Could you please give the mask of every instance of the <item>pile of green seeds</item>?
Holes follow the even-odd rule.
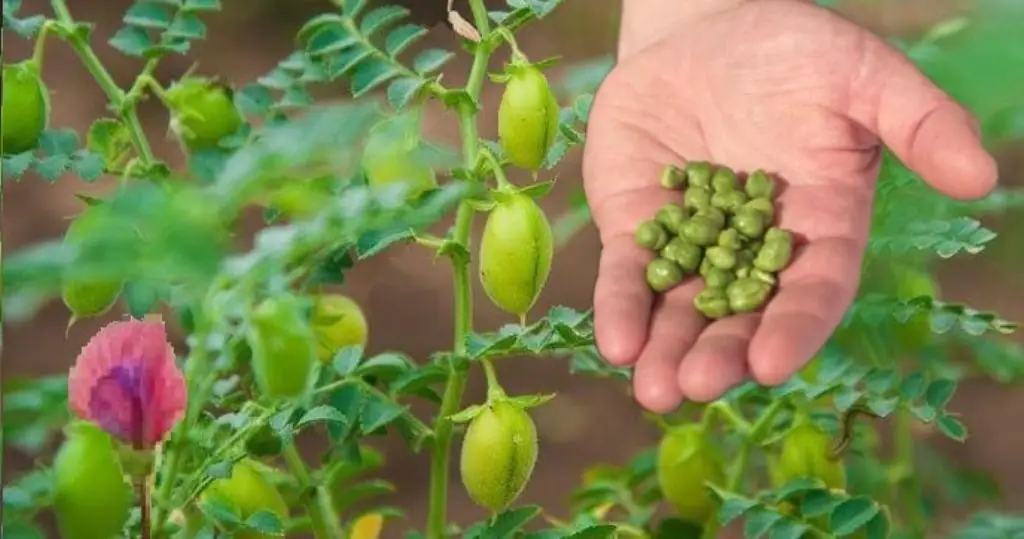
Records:
[[[660,182],[664,188],[683,192],[682,200],[664,205],[652,220],[641,223],[635,233],[636,243],[659,254],[646,268],[646,281],[655,292],[664,293],[683,283],[688,276],[702,275],[706,287],[694,298],[695,307],[709,319],[721,319],[731,314],[757,311],[767,302],[777,286],[776,274],[789,264],[793,249],[793,236],[790,231],[773,226],[775,215],[774,201],[777,191],[776,181],[761,169],[750,173],[742,186],[735,171],[706,162],[694,161],[681,168],[669,164],[663,172]]]

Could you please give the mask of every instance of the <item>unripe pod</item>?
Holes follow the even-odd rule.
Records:
[[[842,461],[828,458],[832,442],[830,436],[812,423],[803,423],[795,426],[782,436],[780,452],[777,460],[770,468],[771,476],[776,487],[780,487],[796,479],[808,477],[819,479],[830,489],[844,490],[846,486],[845,468]]]
[[[426,158],[422,143],[418,119],[410,115],[400,115],[382,121],[371,129],[364,145],[361,164],[369,186],[377,191],[395,184],[403,184],[407,190],[405,195],[412,200],[425,192],[438,187],[435,171]]]
[[[939,294],[939,287],[935,281],[926,271],[908,267],[899,267],[892,270],[893,277],[895,281],[895,295],[904,300],[908,300],[921,296],[929,296],[936,298]],[[905,353],[913,353],[928,343],[932,336],[930,314],[926,311],[916,311],[904,324],[895,324],[895,332],[898,345],[900,350]]]
[[[256,384],[264,395],[272,399],[297,397],[305,391],[310,380],[316,360],[316,340],[310,327],[306,322],[301,306],[296,297],[288,295],[266,299],[252,312],[247,339],[252,352],[251,364],[254,371]]]
[[[349,297],[338,294],[331,294],[318,297],[314,310],[312,320],[312,326],[318,345],[318,358],[325,363],[331,361],[336,353],[344,348],[352,346],[366,346],[368,334],[368,325],[364,314],[359,305]]]
[[[471,498],[481,506],[495,512],[503,511],[520,495],[532,474],[538,454],[538,443],[536,430],[533,420],[525,410],[506,401],[497,401],[487,406],[469,423],[461,451],[460,471],[463,484]]]
[[[500,144],[511,162],[519,167],[530,170],[538,170],[544,161],[557,133],[559,121],[559,106],[546,78],[541,70],[533,66],[518,66],[510,69],[509,77],[499,109],[498,126]]]
[[[238,511],[238,516],[243,520],[260,511],[266,511],[275,515],[283,522],[288,518],[289,510],[287,503],[278,490],[261,472],[254,461],[246,459],[235,463],[228,478],[217,479],[209,485],[200,498],[201,501],[209,500],[219,502],[232,507]],[[277,536],[260,533],[250,529],[236,533],[233,537],[240,539],[269,539]]]
[[[128,520],[133,501],[132,487],[124,475],[113,440],[107,433],[90,423],[75,421],[66,428],[66,438],[56,455],[53,464],[54,488],[54,511],[60,538],[65,539],[109,539],[120,536],[123,528]]]
[[[657,478],[662,491],[667,501],[671,503],[680,519],[696,524],[704,524],[715,514],[718,504],[705,486],[705,482],[723,483],[725,475],[722,463],[712,446],[707,443],[706,434],[700,425],[693,424],[674,428],[663,437],[658,447],[657,464]]]
[[[543,211],[530,196],[517,193],[498,193],[496,205],[490,213],[486,222],[479,252],[480,278],[486,293],[493,303],[505,311],[523,318],[535,303],[549,276],[553,255],[553,235],[550,223]]]
[[[40,137],[48,125],[50,110],[48,90],[41,78],[39,65],[30,60],[14,64],[4,65],[2,69],[2,94],[0,94],[2,117],[0,128],[2,132],[2,141],[0,147],[3,155],[16,155],[36,148]]]
[[[117,300],[123,288],[123,282],[116,280],[97,280],[69,279],[62,282],[62,300],[72,314],[72,323],[77,320],[101,315],[108,311]],[[86,209],[70,223],[65,234],[64,240],[66,244],[73,244],[82,240],[95,232],[102,222],[105,206],[91,206]]]
[[[175,83],[165,91],[164,95],[172,112],[171,129],[190,150],[216,148],[221,140],[237,132],[241,128],[244,121],[234,102],[232,89],[216,80],[197,77],[187,77]]]

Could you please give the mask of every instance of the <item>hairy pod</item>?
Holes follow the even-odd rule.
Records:
[[[235,463],[228,478],[221,478],[214,481],[206,488],[201,496],[200,501],[211,500],[224,504],[234,509],[242,520],[260,511],[271,512],[283,522],[287,519],[289,512],[288,505],[278,490],[260,470],[254,460],[244,459]],[[233,537],[240,539],[270,539],[276,536],[249,530],[234,533]]]
[[[368,333],[368,325],[364,313],[358,304],[352,298],[339,294],[326,294],[318,297],[315,304],[312,319],[312,327],[317,343],[317,350],[318,358],[324,362],[329,362],[341,350],[347,347],[356,346],[364,347],[367,343]]]
[[[510,161],[517,166],[529,170],[538,170],[543,163],[554,141],[558,129],[559,117],[559,106],[546,78],[541,70],[533,66],[518,66],[511,68],[498,113],[499,141]]]
[[[469,423],[461,451],[460,472],[463,484],[471,498],[480,506],[495,512],[503,511],[521,494],[532,474],[539,450],[536,430],[533,420],[525,410],[507,401],[496,401],[488,405]]]
[[[674,429],[664,435],[658,447],[657,460],[657,479],[666,499],[674,508],[679,518],[685,521],[702,525],[714,516],[719,504],[706,489],[704,482],[723,483],[725,475],[723,465],[714,448],[708,443],[705,431],[698,424],[689,424]]]
[[[85,318],[98,316],[107,312],[116,302],[122,291],[124,283],[119,280],[80,278],[68,277],[61,282],[62,301],[72,314],[72,322]],[[64,239],[65,245],[75,245],[84,241],[101,227],[107,207],[101,205],[97,206],[89,206],[70,223],[65,233]]]
[[[114,440],[105,432],[91,423],[77,421],[70,424],[65,430],[66,438],[57,453],[53,462],[54,492],[54,511],[60,538],[65,539],[108,539],[121,536],[122,530],[128,521],[130,510],[134,503],[132,488],[125,475],[119,460]]]
[[[49,92],[42,79],[39,64],[29,60],[13,64],[4,65],[2,69],[2,104],[0,108],[3,112],[3,120],[0,124],[2,132],[2,141],[0,151],[4,155],[14,155],[35,149],[42,134],[48,125],[50,113]]]
[[[369,186],[373,189],[382,190],[394,185],[404,185],[407,198],[413,199],[438,186],[435,171],[428,161],[422,143],[418,118],[411,115],[400,115],[383,120],[371,129],[364,145],[362,157],[362,167]]]
[[[233,89],[214,79],[195,77],[185,77],[172,85],[163,93],[171,112],[171,129],[191,151],[216,148],[221,140],[237,132],[242,127],[244,120],[234,102]]]
[[[523,318],[535,303],[549,276],[553,255],[553,236],[551,226],[542,209],[529,196],[518,193],[496,193],[497,203],[487,218],[479,251],[479,271],[484,290],[493,303],[505,311]]]
[[[255,308],[250,317],[247,339],[252,352],[251,362],[256,383],[263,395],[273,399],[298,397],[306,390],[316,361],[316,339],[304,316],[302,307],[295,296],[283,295],[266,299]]]
[[[781,439],[779,457],[770,468],[771,475],[776,486],[780,487],[796,479],[809,477],[821,480],[828,488],[844,490],[846,486],[845,469],[842,460],[831,460],[830,455],[832,441],[830,436],[814,424],[807,422],[798,424],[790,429]]]

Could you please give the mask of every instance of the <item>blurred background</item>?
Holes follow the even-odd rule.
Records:
[[[587,466],[603,461],[620,462],[657,440],[658,429],[646,422],[621,383],[569,376],[566,362],[556,359],[507,359],[497,364],[504,384],[512,392],[558,392],[561,397],[535,411],[543,449],[536,473],[521,501],[545,504],[557,515],[564,514],[567,496]],[[398,248],[358,266],[343,289],[366,309],[371,329],[370,353],[397,348],[419,358],[450,347],[451,323],[450,276],[447,264],[434,262],[425,249]],[[308,17],[331,6],[322,0],[250,0],[226,3],[226,11],[205,18],[211,39],[197,43],[188,57],[170,57],[162,63],[156,78],[166,83],[182,75],[197,61],[199,74],[219,74],[240,86],[267,72],[293,49],[295,32]],[[968,444],[960,445],[922,431],[921,435],[959,463],[992,473],[1005,490],[1008,508],[1024,511],[1024,429],[1018,428],[1024,408],[1024,390],[988,382],[964,382],[951,409],[960,412],[972,432]],[[1024,220],[1012,216],[984,222],[1002,234],[987,252],[940,266],[943,299],[962,301],[982,310],[995,310],[1011,320],[1024,319],[1024,286],[1020,282],[1024,259]],[[567,0],[552,18],[531,27],[519,40],[524,52],[539,59],[558,53],[565,61],[550,72],[554,80],[572,63],[609,55],[614,49],[619,6],[618,0]],[[10,379],[65,372],[89,337],[103,324],[122,315],[119,308],[102,319],[80,322],[65,336],[68,312],[54,302],[29,323],[4,328],[3,378]],[[111,186],[108,179],[89,185],[66,178],[51,185],[29,176],[19,182],[4,182],[3,247],[10,253],[26,245],[62,235],[68,218],[81,210],[75,193],[104,193]],[[48,46],[44,77],[53,92],[53,125],[85,130],[91,120],[104,114],[105,99],[70,49],[55,41]],[[911,39],[947,17],[971,8],[970,0],[879,0],[841,3],[836,7],[849,16],[884,35]],[[571,240],[556,259],[549,284],[535,313],[557,303],[581,309],[589,307],[599,248],[597,236],[589,225]],[[129,0],[78,0],[70,3],[75,17],[97,23],[94,41],[100,57],[121,85],[128,85],[142,64],[118,54],[104,42],[117,30]],[[419,527],[425,519],[427,466],[424,457],[411,456],[399,440],[384,443],[388,476],[400,485],[391,502],[407,510],[411,525]],[[559,185],[544,202],[551,216],[566,210],[579,189],[580,153],[576,150],[558,167]],[[177,147],[166,135],[167,113],[152,99],[141,107],[141,115],[158,154],[180,166]],[[431,44],[451,47],[451,33],[443,23],[443,0],[404,0],[419,22],[432,26]],[[1024,182],[1024,144],[998,146],[1004,187]],[[427,133],[436,139],[450,143],[457,141],[457,125],[434,108],[428,113]],[[483,516],[466,498],[453,475],[452,517],[464,523]],[[492,329],[512,320],[481,300],[475,317],[478,330]],[[28,57],[31,45],[7,32],[2,46],[5,63]],[[3,472],[7,476],[32,465],[31,457],[15,448],[4,447]],[[1004,51],[1020,61],[990,77],[1024,78],[1024,50]],[[490,87],[483,96],[485,110],[496,111],[501,88]],[[44,12],[49,4],[42,0],[24,0],[21,14]],[[467,69],[465,57],[448,65],[449,78],[458,79]],[[465,402],[482,400],[482,380],[475,378]],[[482,117],[483,135],[492,137],[497,124],[493,114]],[[320,93],[344,100],[348,88],[341,83]],[[392,524],[385,537],[397,537],[402,524]],[[1024,106],[1024,84],[1013,94]],[[992,102],[979,94],[978,103]]]

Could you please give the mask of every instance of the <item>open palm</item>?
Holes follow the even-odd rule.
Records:
[[[599,88],[591,115],[584,164],[585,189],[604,246],[594,298],[596,335],[600,352],[615,365],[635,365],[635,398],[648,409],[661,412],[676,408],[684,398],[707,402],[750,377],[764,384],[780,384],[803,366],[831,335],[855,295],[869,224],[882,143],[937,189],[955,198],[975,198],[987,194],[996,184],[996,165],[980,144],[973,121],[963,109],[921,75],[907,59],[876,36],[833,13],[801,0],[761,0],[746,2],[674,29],[671,35],[620,61]],[[783,184],[778,213],[781,226],[795,231],[799,244],[792,264],[780,276],[779,290],[763,311],[707,323],[692,306],[701,283],[689,283],[657,298],[645,284],[644,270],[652,255],[633,243],[634,228],[679,194],[661,189],[657,179],[666,163],[682,164],[689,160],[707,160],[742,170],[762,168],[777,175]]]

